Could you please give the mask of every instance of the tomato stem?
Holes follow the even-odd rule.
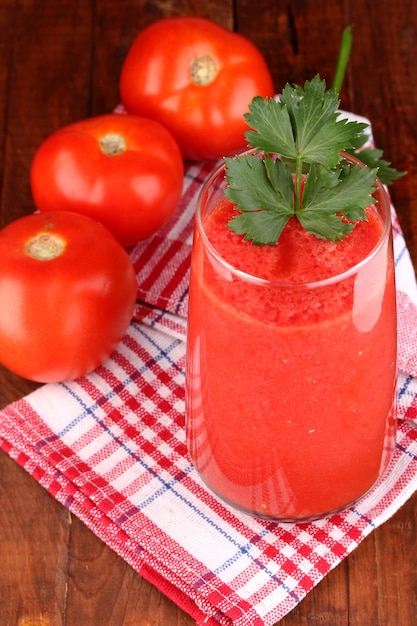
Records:
[[[216,78],[218,71],[216,64],[212,57],[208,55],[203,55],[192,60],[190,67],[190,76],[193,83],[198,86],[205,86],[211,83]]]
[[[56,258],[62,254],[66,246],[66,242],[58,236],[48,233],[40,233],[25,243],[24,250],[27,256],[36,260],[43,261],[49,261]]]
[[[108,156],[114,156],[120,154],[126,150],[126,143],[124,138],[122,135],[115,133],[108,133],[101,137],[99,141],[100,148],[103,153]]]

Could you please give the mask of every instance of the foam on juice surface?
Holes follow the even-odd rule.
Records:
[[[275,281],[290,282],[314,282],[342,273],[358,263],[370,253],[378,242],[382,229],[381,221],[372,205],[366,210],[367,220],[359,222],[348,236],[336,243],[316,237],[305,230],[296,218],[290,218],[278,242],[274,245],[257,246],[231,231],[226,225],[235,214],[233,205],[226,199],[220,202],[205,222],[204,228],[209,239],[219,254],[233,266],[251,275]]]
[[[262,286],[237,278],[226,282],[209,263],[205,265],[205,282],[214,297],[223,303],[262,322],[288,326],[307,325],[340,317],[352,310],[355,276],[312,289],[305,289],[305,283],[312,283],[336,276],[354,266],[362,260],[374,249],[380,238],[383,226],[380,218],[372,206],[367,209],[367,220],[359,222],[348,236],[336,243],[319,238],[307,232],[295,218],[291,218],[276,245],[254,245],[226,227],[235,212],[232,204],[225,199],[220,201],[211,214],[205,219],[204,228],[207,236],[219,255],[231,265],[247,274],[271,281]]]

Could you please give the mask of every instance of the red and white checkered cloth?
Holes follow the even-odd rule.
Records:
[[[171,222],[152,239],[136,246],[131,253],[138,277],[139,304],[135,318],[115,354],[94,373],[69,383],[49,384],[0,411],[0,444],[3,449],[134,568],[190,614],[199,625],[271,626],[299,603],[314,586],[378,526],[391,516],[417,489],[417,290],[413,268],[393,209],[399,316],[399,427],[395,456],[383,480],[366,496],[347,511],[313,523],[282,524],[259,520],[238,512],[218,500],[201,482],[187,456],[184,427],[184,373],[187,291],[194,208],[200,186],[215,165],[200,163],[187,166],[181,205]]]

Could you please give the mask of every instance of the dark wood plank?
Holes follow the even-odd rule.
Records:
[[[349,67],[350,107],[355,111],[371,119],[377,144],[398,169],[408,172],[408,176],[398,181],[392,188],[393,198],[412,257],[417,263],[417,214],[413,207],[417,191],[417,167],[415,158],[417,142],[417,131],[415,123],[415,115],[417,99],[415,88],[417,77],[417,69],[415,63],[415,55],[417,51],[417,3],[384,3],[384,7],[371,2],[355,2],[349,4],[350,19],[354,26],[354,35],[356,43]]]
[[[236,24],[239,30],[256,44],[265,56],[274,78],[276,91],[280,92],[287,82],[303,84],[306,79],[311,79],[317,72],[330,84],[333,78],[342,30],[346,25],[343,5],[341,3],[319,2],[312,0],[298,0],[288,3],[272,2],[268,0],[262,0],[256,4],[244,2],[237,2]]]
[[[4,146],[6,138],[8,117],[9,109],[8,111],[9,103],[8,96],[12,79],[12,74],[11,69],[13,65],[13,38],[14,28],[15,4],[13,0],[7,0],[2,5],[0,9],[0,47],[2,55],[2,62],[0,62],[0,118],[1,122],[0,129],[0,196],[2,195],[2,191],[4,179],[4,166],[5,162],[4,153]]]
[[[66,607],[67,549],[70,514],[8,456],[0,452],[0,499],[2,504],[0,508],[0,543],[1,547],[0,588],[0,623],[7,625],[26,624],[25,619],[37,619],[36,624],[42,624],[41,618],[46,617],[50,626],[61,624],[61,619]]]
[[[37,147],[46,136],[61,125],[88,114],[92,19],[91,2],[74,3],[69,0],[58,3],[50,0],[40,3],[35,1],[26,0],[22,3],[14,2],[14,18],[12,34],[12,53],[8,55],[11,63],[12,79],[8,81],[7,98],[7,131],[4,148],[4,163],[1,223],[5,224],[19,215],[33,212],[34,208],[29,182],[30,163]]]

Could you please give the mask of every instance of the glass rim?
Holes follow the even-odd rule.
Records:
[[[195,218],[197,227],[204,244],[205,249],[228,271],[242,280],[256,284],[280,287],[293,288],[301,287],[314,288],[324,287],[342,281],[359,272],[361,268],[365,266],[377,255],[389,236],[391,229],[391,203],[386,189],[377,176],[375,176],[376,189],[372,195],[377,198],[377,205],[381,202],[387,207],[382,231],[376,245],[366,256],[353,266],[342,272],[320,280],[298,282],[268,279],[251,274],[234,266],[222,256],[208,238],[204,228],[201,209],[203,205],[204,198],[215,180],[226,170],[226,164],[223,162],[207,177],[202,186],[197,197],[196,212]],[[367,167],[359,158],[342,152],[347,159]],[[240,157],[255,152],[255,148],[240,153]]]

